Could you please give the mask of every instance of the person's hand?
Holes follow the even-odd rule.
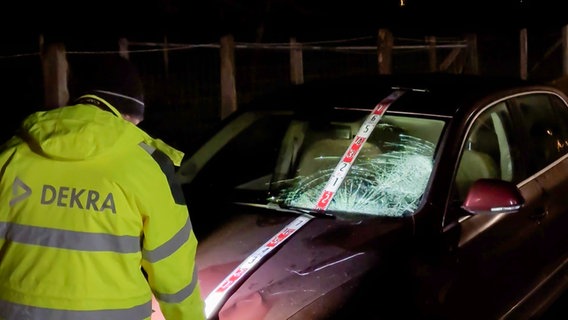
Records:
[[[165,320],[165,318],[161,311],[159,304],[153,294],[152,296],[152,311],[151,320]]]

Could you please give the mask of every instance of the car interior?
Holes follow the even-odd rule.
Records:
[[[465,199],[469,187],[477,180],[483,178],[493,178],[506,180],[510,181],[512,177],[512,170],[510,156],[510,152],[502,122],[496,112],[492,112],[478,118],[472,127],[468,136],[461,158],[456,177],[456,185],[460,201]]]

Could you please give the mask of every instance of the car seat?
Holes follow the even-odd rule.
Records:
[[[456,184],[458,191],[460,200],[465,199],[469,187],[477,180],[483,178],[501,178],[499,162],[500,154],[499,149],[499,145],[496,133],[490,126],[483,124],[472,130],[470,137],[468,138],[466,148],[463,153],[461,158],[459,167],[456,176]]]
[[[311,144],[302,154],[297,169],[297,175],[307,176],[319,171],[327,169],[334,169],[351,144],[352,140],[348,139],[321,139]],[[375,145],[369,142],[366,142],[359,153],[358,157],[369,156],[373,156],[381,154],[381,150]]]
[[[459,197],[461,200],[465,199],[467,192],[472,184],[477,180],[483,178],[498,178],[498,167],[493,159],[488,154],[473,150],[465,150],[462,156],[456,177],[456,184],[458,191]]]

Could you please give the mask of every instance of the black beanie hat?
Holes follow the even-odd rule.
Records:
[[[143,120],[144,112],[144,100],[143,85],[138,72],[132,63],[126,59],[118,55],[103,55],[84,60],[82,64],[75,73],[76,97],[79,98],[87,94],[95,95],[108,102],[120,112],[126,114],[138,117]]]

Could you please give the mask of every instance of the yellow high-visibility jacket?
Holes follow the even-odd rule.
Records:
[[[175,166],[179,166],[184,154],[150,136],[141,129],[117,115],[86,103],[33,113],[22,122],[21,132],[0,147],[0,320],[127,320],[150,319],[152,292],[167,320],[204,319],[204,306],[200,291],[195,264],[197,243],[180,186],[173,177]]]

